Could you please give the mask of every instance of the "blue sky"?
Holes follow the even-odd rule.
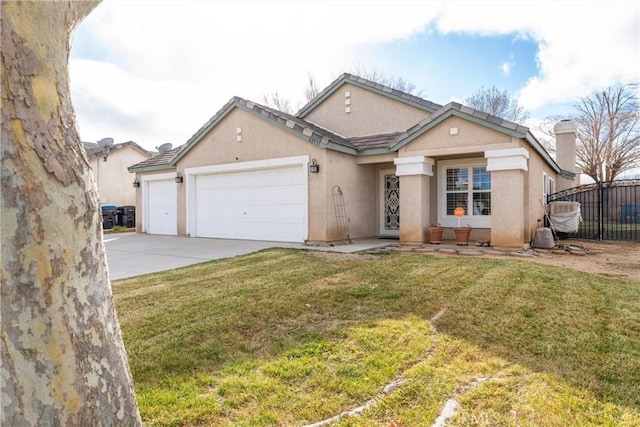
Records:
[[[261,102],[264,94],[275,92],[290,100],[294,107],[304,105],[303,91],[309,72],[323,88],[343,72],[360,68],[373,69],[408,80],[422,90],[422,96],[441,105],[451,101],[463,102],[481,87],[505,90],[533,115],[527,125],[533,128],[545,116],[570,112],[575,101],[597,89],[623,82],[640,82],[640,1],[522,1],[514,2],[466,1],[284,1],[189,1],[153,0],[103,1],[75,32],[70,61],[72,95],[82,140],[92,142],[108,136],[119,142],[134,140],[149,150],[167,142],[181,145],[234,95]]]
[[[390,69],[395,74],[403,77],[412,82],[420,82],[419,89],[424,90],[423,97],[435,100],[447,100],[453,97],[462,102],[481,87],[489,88],[494,85],[501,90],[506,90],[513,95],[525,84],[529,77],[537,73],[535,58],[538,44],[530,40],[518,39],[514,34],[481,36],[460,33],[444,34],[434,32],[419,34],[408,39],[370,46],[362,49],[362,63],[381,64],[376,66]]]

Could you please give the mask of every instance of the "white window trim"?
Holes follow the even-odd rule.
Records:
[[[446,169],[453,167],[462,167],[487,166],[487,161],[483,158],[475,158],[473,159],[461,159],[441,161],[438,162],[438,206],[437,210],[438,223],[444,227],[458,227],[458,218],[453,215],[446,215]],[[491,228],[491,215],[485,216],[465,215],[459,221],[460,226],[470,226],[476,228]],[[492,184],[491,193],[495,191]]]

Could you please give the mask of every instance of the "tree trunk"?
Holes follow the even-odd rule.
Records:
[[[1,312],[2,328],[1,357],[1,426],[66,425],[70,426],[141,425],[120,329],[115,314],[102,237],[98,199],[93,177],[77,132],[70,97],[67,67],[71,33],[77,23],[96,6],[96,2],[61,1],[57,2],[1,2],[2,82],[1,238]]]

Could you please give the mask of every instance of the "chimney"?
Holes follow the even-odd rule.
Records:
[[[580,174],[576,172],[576,148],[577,128],[574,122],[569,119],[558,122],[554,127],[554,131],[556,138],[556,162],[561,169],[576,174],[573,179],[558,177],[556,187],[556,191],[560,191],[580,185]]]

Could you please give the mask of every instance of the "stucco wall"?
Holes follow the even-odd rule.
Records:
[[[526,180],[528,193],[527,196],[528,206],[525,212],[527,223],[525,233],[525,241],[530,242],[535,235],[535,231],[540,227],[544,226],[543,189],[543,173],[546,173],[550,178],[554,179],[556,187],[557,188],[559,178],[550,166],[544,161],[540,155],[531,148],[528,148],[530,153],[528,165],[528,171],[526,175]]]
[[[371,91],[346,83],[339,88],[304,118],[346,137],[363,136],[384,133],[388,133],[405,130],[414,125],[424,118],[428,117],[429,113],[423,110],[389,98]],[[346,91],[350,92],[350,113],[345,113],[345,95]]]
[[[375,165],[356,165],[354,156],[333,151],[327,151],[324,172],[321,166],[320,175],[324,174],[326,184],[323,204],[327,205],[326,214],[326,222],[327,226],[326,241],[334,241],[342,238],[339,232],[333,200],[333,192],[334,186],[339,186],[342,191],[347,220],[348,231],[351,238],[373,237],[377,235],[377,169]]]
[[[102,156],[90,160],[90,164],[98,190],[101,204],[107,205],[124,206],[136,205],[136,190],[133,186],[134,174],[128,172],[127,168],[132,165],[138,163],[149,158],[133,148],[125,147],[109,154],[105,162]]]

